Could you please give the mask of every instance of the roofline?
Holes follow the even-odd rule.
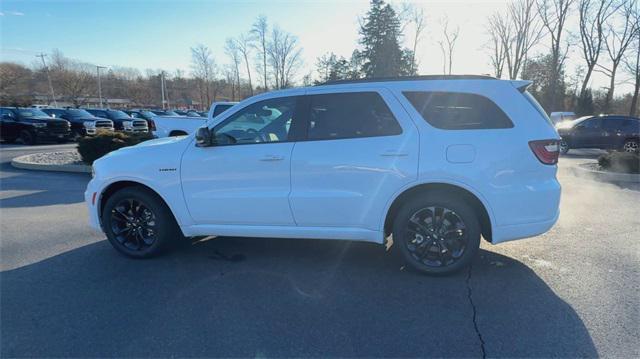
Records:
[[[336,80],[329,81],[316,85],[317,86],[347,84],[362,83],[385,82],[408,81],[444,80],[496,80],[495,77],[484,75],[421,75],[417,76],[409,76],[387,77],[370,78],[358,79]]]

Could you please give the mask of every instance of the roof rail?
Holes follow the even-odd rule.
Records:
[[[495,77],[484,75],[420,75],[416,76],[407,76],[387,77],[369,78],[357,79],[335,80],[327,81],[316,86],[332,85],[356,83],[386,82],[401,81],[435,80],[494,80]]]

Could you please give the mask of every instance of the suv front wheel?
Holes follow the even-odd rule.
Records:
[[[154,193],[145,188],[136,186],[137,187],[128,187],[118,191],[107,200],[102,213],[102,221],[105,232],[109,241],[116,250],[127,256],[137,258],[146,258],[158,255],[172,244],[184,238],[172,214],[166,204]]]
[[[481,230],[476,213],[471,206],[455,195],[435,194],[429,194],[416,197],[405,204],[400,210],[393,225],[393,238],[406,263],[416,270],[428,274],[439,275],[452,273],[469,265],[478,250],[480,242]]]

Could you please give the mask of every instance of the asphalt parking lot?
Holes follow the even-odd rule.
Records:
[[[604,183],[576,176],[568,169],[596,154],[586,151],[561,158],[559,176],[563,189],[561,216],[555,228],[543,236],[494,246],[485,244],[470,270],[439,279],[405,271],[397,258],[373,244],[330,241],[222,238],[195,243],[179,251],[151,260],[131,260],[118,255],[101,235],[90,230],[82,197],[89,175],[18,170],[10,167],[10,159],[21,154],[74,145],[29,147],[0,145],[0,345],[2,357],[185,357],[238,356],[249,357],[334,356],[351,357],[517,357],[640,357],[640,187]]]

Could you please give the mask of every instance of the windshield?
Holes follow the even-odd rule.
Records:
[[[66,113],[72,117],[90,117],[88,118],[94,117],[94,116],[85,110],[79,109],[68,109]]]
[[[28,109],[22,110],[23,109],[19,110],[19,114],[23,117],[27,118],[38,117],[50,117],[48,114],[38,109]]]
[[[109,117],[113,119],[131,119],[131,117],[124,112],[123,111],[115,110],[110,110],[109,112],[108,110]]]

